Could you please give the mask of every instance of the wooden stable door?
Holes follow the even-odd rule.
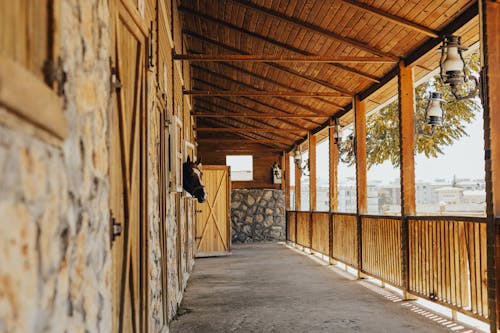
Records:
[[[143,31],[135,24],[133,8],[124,5],[120,0],[112,1],[113,45],[113,53],[112,65],[115,76],[113,109],[110,126],[110,193],[111,219],[115,233],[112,244],[113,266],[113,320],[112,324],[114,332],[141,332],[145,326],[145,317],[143,313],[146,306],[144,298],[145,292],[143,270],[146,256],[144,256],[145,232],[141,229],[145,207],[140,206],[145,202],[143,187],[144,179],[143,137],[145,102],[145,60],[146,40]]]
[[[229,166],[213,165],[203,165],[202,170],[203,174],[202,179],[208,193],[208,200],[201,204],[197,202],[196,231],[196,257],[200,257],[226,255],[230,253],[231,239],[230,212],[229,214],[231,193],[230,186]]]

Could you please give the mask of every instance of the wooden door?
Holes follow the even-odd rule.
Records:
[[[145,35],[142,29],[134,23],[138,21],[133,19],[134,9],[117,0],[112,7],[113,36],[113,59],[112,64],[115,75],[116,89],[110,127],[110,201],[112,222],[121,228],[121,236],[115,237],[112,244],[113,266],[113,332],[140,332],[145,326],[145,318],[143,314],[145,293],[143,272],[145,259],[144,252],[144,232],[141,228],[142,213],[148,210],[140,205],[146,202],[142,185],[144,181],[143,173],[145,160],[142,156],[144,144],[143,139],[144,114],[146,109],[145,96]]]
[[[228,166],[214,165],[203,165],[202,170],[203,174],[202,179],[208,193],[208,200],[201,204],[197,202],[196,233],[196,257],[226,255],[230,253],[231,239],[230,214],[229,212],[230,204],[230,178]]]

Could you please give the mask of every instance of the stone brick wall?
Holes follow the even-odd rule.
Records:
[[[19,128],[0,125],[0,231],[0,332],[110,332],[111,328],[110,256],[108,202],[109,182],[107,177],[108,171],[107,115],[110,107],[109,74],[109,14],[106,2],[95,0],[62,0],[60,29],[63,42],[60,51],[67,77],[64,99],[64,111],[68,124],[68,138],[63,142],[47,140],[26,122]],[[0,109],[0,116],[3,120],[11,118],[12,123],[24,123],[5,109]]]
[[[233,243],[255,242],[262,241],[272,241],[285,240],[285,217],[284,192],[281,190],[267,189],[233,189],[231,196],[231,209],[232,239]]]

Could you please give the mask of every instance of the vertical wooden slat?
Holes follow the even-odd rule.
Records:
[[[337,172],[338,168],[338,147],[335,141],[334,134],[335,136],[336,128],[334,127],[335,123],[334,118],[330,118],[329,123],[330,128],[329,129],[329,203],[330,211],[334,212],[337,211],[338,203],[338,190],[337,186],[338,176]],[[341,133],[336,133],[339,135]]]
[[[500,326],[500,252],[500,231],[494,219],[500,215],[500,179],[498,175],[500,171],[500,115],[498,111],[500,107],[500,33],[500,3],[493,0],[482,0],[480,4],[480,10],[482,57],[483,71],[482,75],[483,93],[482,99],[484,112],[485,147],[486,191],[486,198],[488,222],[487,242],[489,291],[488,295],[489,305],[490,331],[495,333]]]

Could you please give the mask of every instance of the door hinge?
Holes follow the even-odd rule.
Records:
[[[55,63],[52,59],[47,59],[44,63],[43,67],[43,71],[46,83],[52,87],[57,83],[57,95],[62,96],[64,92],[64,85],[67,79],[67,76],[63,69],[61,57],[58,57]]]
[[[150,27],[148,37],[148,68],[150,69],[154,68],[154,64],[153,53],[154,53],[153,48],[154,47],[153,42],[153,21],[150,22]]]
[[[116,221],[115,216],[114,218],[113,213],[114,212],[110,211],[110,232],[111,244],[114,242],[117,237],[121,236],[122,232],[122,225]]]
[[[118,77],[118,75],[116,67],[112,67],[111,70],[111,89],[113,89],[118,93],[120,93],[122,86],[122,84]]]

